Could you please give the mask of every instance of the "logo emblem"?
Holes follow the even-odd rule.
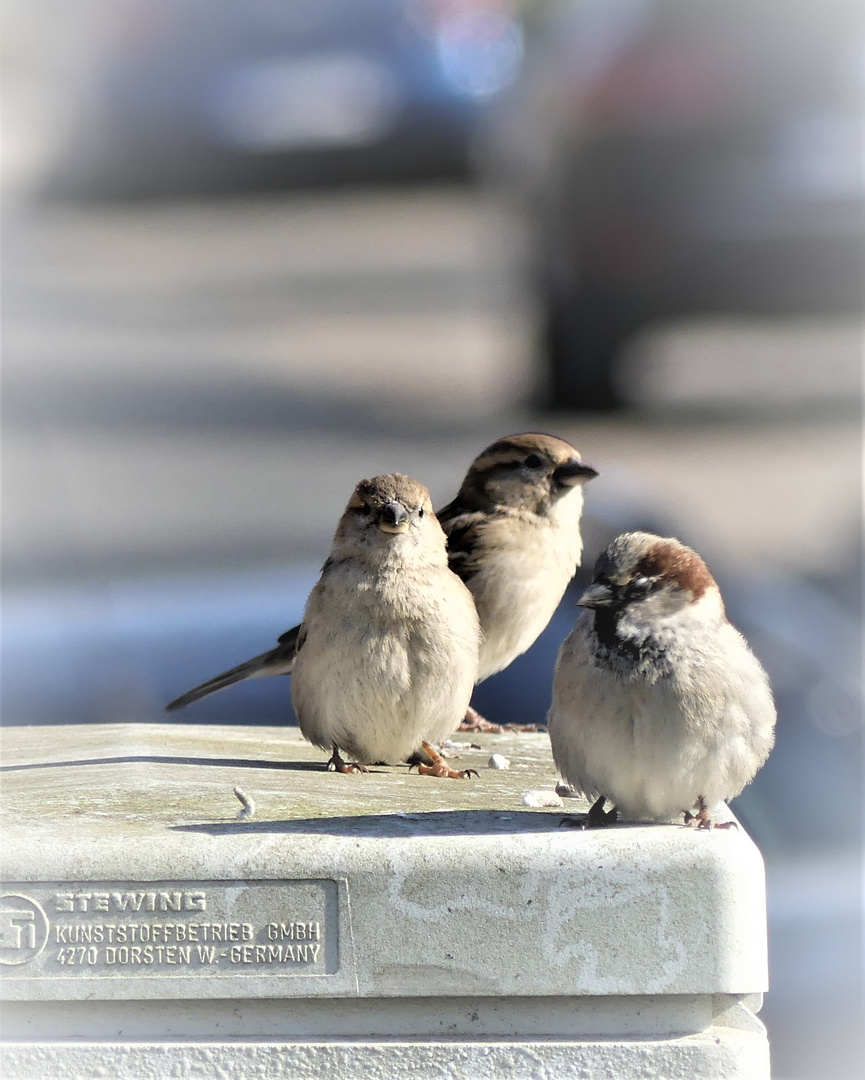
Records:
[[[49,933],[49,922],[41,906],[30,898],[16,894],[2,894],[0,898],[0,965],[15,966],[23,964],[35,958],[44,948],[47,942]]]

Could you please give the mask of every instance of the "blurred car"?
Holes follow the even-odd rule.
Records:
[[[625,340],[648,321],[695,313],[771,314],[861,312],[865,295],[865,182],[863,178],[863,93],[865,89],[865,9],[852,0],[566,0],[541,6],[527,25],[524,71],[496,113],[481,159],[484,174],[516,195],[529,224],[531,284],[539,302],[543,353],[548,371],[548,404],[609,409],[622,401],[615,366]]]
[[[65,147],[51,170],[47,191],[55,195],[128,196],[235,189],[363,178],[450,174],[465,169],[470,137],[479,112],[516,77],[522,54],[522,32],[509,0],[129,0],[103,8],[100,25],[91,29],[88,55],[73,105]]]

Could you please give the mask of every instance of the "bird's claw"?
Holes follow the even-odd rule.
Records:
[[[738,823],[732,820],[715,823],[713,820],[702,796],[697,800],[697,813],[695,814],[688,810],[684,811],[684,825],[691,828],[714,829],[723,829],[738,828]]]
[[[458,732],[481,733],[486,734],[501,733],[502,729],[501,725],[495,724],[488,721],[478,714],[475,718],[463,720],[457,729]]]
[[[693,815],[686,811],[685,816],[684,827],[710,830],[719,829],[719,830],[738,829],[738,822],[732,821],[716,822],[709,817],[701,818],[700,815]]]
[[[365,766],[359,763],[347,762],[340,756],[335,746],[333,752],[326,765],[327,771],[334,771],[340,773],[347,774],[368,773],[369,771]]]
[[[442,778],[455,778],[464,779],[472,776],[479,777],[479,773],[475,770],[470,768],[461,770],[455,770],[451,769],[443,762],[438,764],[428,765],[420,763],[416,764],[420,775],[430,775]]]
[[[462,732],[486,734],[499,734],[504,732],[517,733],[531,733],[544,732],[548,729],[542,724],[497,724],[489,721],[479,715],[472,719],[467,718],[458,726],[457,731]]]
[[[616,823],[618,819],[618,809],[614,806],[608,811],[604,811],[604,805],[606,801],[606,796],[600,796],[591,807],[586,817],[583,828],[592,828],[605,827]]]
[[[422,775],[431,775],[442,778],[453,778],[464,779],[473,776],[479,777],[479,773],[475,769],[453,770],[448,767],[439,753],[430,743],[423,741],[421,745],[424,751],[431,761],[430,765],[417,763],[418,772]]]
[[[457,730],[461,732],[468,732],[488,734],[498,734],[504,732],[523,733],[546,732],[546,727],[541,724],[497,724],[489,721],[470,705],[463,720]]]

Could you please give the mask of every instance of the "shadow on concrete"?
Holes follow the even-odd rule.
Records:
[[[558,831],[564,818],[584,819],[584,814],[570,815],[563,811],[463,809],[459,810],[400,813],[379,813],[271,821],[244,820],[193,825],[174,826],[171,831],[212,835],[274,834],[312,834],[351,837],[382,837],[462,835],[482,835]],[[575,834],[582,830],[570,829]]]
[[[229,768],[252,768],[282,771],[297,771],[326,772],[325,763],[302,761],[277,761],[261,759],[226,758],[202,758],[179,756],[149,755],[123,755],[111,757],[100,757],[59,761],[44,761],[4,766],[0,767],[0,774],[44,769],[125,764],[150,764],[196,766],[211,766]]]

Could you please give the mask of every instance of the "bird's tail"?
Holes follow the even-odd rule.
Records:
[[[234,684],[248,679],[291,674],[295,656],[298,633],[301,628],[297,627],[279,637],[280,644],[276,647],[216,676],[183,694],[164,707],[166,712],[178,710],[200,699]]]

